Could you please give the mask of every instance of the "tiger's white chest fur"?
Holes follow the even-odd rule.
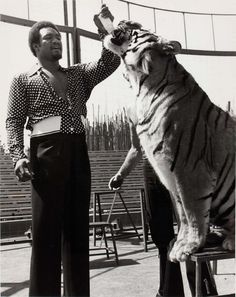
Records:
[[[164,137],[164,133],[167,122],[162,119],[162,115],[166,110],[167,106],[162,106],[158,113],[153,114],[151,100],[152,96],[146,97],[147,96],[142,97],[142,91],[136,101],[136,108],[137,118],[136,127],[137,135],[139,136],[140,142],[149,160],[161,181],[168,189],[168,190],[176,193],[176,189],[173,175],[170,170],[172,160],[173,160],[171,145],[173,137],[173,135],[168,134],[168,139]],[[175,130],[175,125],[173,122],[172,132],[173,134]],[[157,127],[155,123],[159,124],[162,120],[162,124]],[[151,120],[148,120],[150,116]],[[147,121],[145,124],[145,120]]]

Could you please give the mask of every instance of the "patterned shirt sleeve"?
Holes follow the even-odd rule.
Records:
[[[8,146],[14,165],[19,159],[27,157],[24,153],[24,125],[26,121],[27,109],[27,104],[26,100],[25,87],[22,76],[18,76],[14,77],[10,87],[9,99],[8,104],[6,124]]]
[[[97,61],[84,64],[82,64],[82,67],[84,71],[84,72],[89,95],[90,94],[93,88],[98,84],[109,76],[117,69],[120,64],[120,57],[119,57],[110,51],[108,50],[103,46],[101,58]]]

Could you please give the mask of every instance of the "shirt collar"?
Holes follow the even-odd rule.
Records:
[[[32,67],[31,68],[28,72],[29,76],[33,76],[34,75],[40,71],[42,71],[42,66],[37,63]],[[67,72],[68,69],[63,67],[59,65],[59,69],[62,71]]]
[[[32,67],[31,68],[28,72],[28,75],[31,76],[32,76],[42,69],[42,67],[37,63]]]

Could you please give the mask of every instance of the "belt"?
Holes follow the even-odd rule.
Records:
[[[33,125],[33,129],[31,133],[31,136],[37,136],[47,134],[56,133],[60,132],[61,120],[61,116],[52,116],[45,119],[44,119]]]

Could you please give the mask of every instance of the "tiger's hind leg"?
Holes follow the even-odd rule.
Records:
[[[223,248],[227,250],[234,251],[235,249],[235,218],[231,218],[224,227],[226,230],[226,237],[223,242],[222,245]]]
[[[211,215],[213,224],[222,227],[222,233],[224,234],[225,238],[222,244],[222,247],[227,250],[235,250],[235,167],[231,166],[230,170],[227,171],[227,179],[225,179],[225,175],[222,174],[221,178],[218,183],[215,191],[213,194],[211,209]],[[224,180],[224,183],[221,181]]]
[[[235,234],[231,234],[231,235],[226,237],[222,244],[222,247],[226,250],[234,251],[235,249]]]

